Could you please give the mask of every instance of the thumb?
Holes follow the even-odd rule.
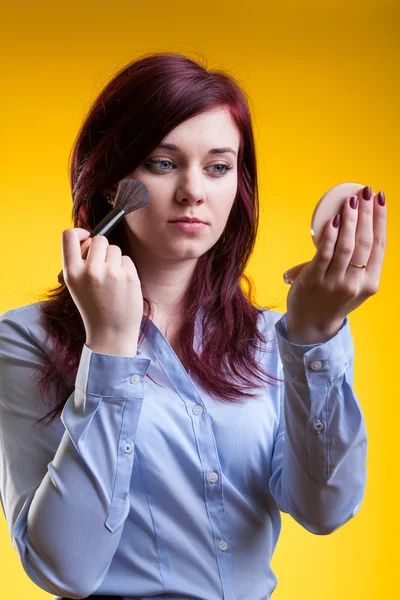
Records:
[[[292,267],[285,272],[283,276],[284,280],[285,283],[292,284],[295,278],[300,272],[310,261],[306,261],[306,262],[300,264],[293,267]]]

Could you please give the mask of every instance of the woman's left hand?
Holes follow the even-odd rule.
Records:
[[[327,224],[313,260],[293,267],[285,273],[285,281],[292,284],[287,299],[288,334],[299,343],[319,343],[310,340],[328,339],[337,333],[342,326],[344,318],[367,299],[378,291],[386,245],[387,206],[378,204],[378,196],[384,198],[383,191],[375,196],[368,185],[357,193],[358,205],[355,209],[350,206],[350,198],[346,198],[341,210],[341,221],[338,228],[333,227],[333,217]],[[367,266],[361,269],[349,263]]]

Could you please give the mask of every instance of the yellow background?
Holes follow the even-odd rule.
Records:
[[[257,285],[256,301],[264,306],[280,300],[279,310],[285,313],[287,288],[281,276],[287,268],[313,258],[315,251],[309,231],[312,210],[323,193],[338,182],[351,181],[385,190],[388,208],[388,245],[378,294],[370,298],[349,316],[355,347],[355,389],[365,415],[369,439],[367,491],[362,506],[356,517],[330,536],[313,536],[287,515],[283,515],[283,529],[271,564],[279,580],[273,600],[398,599],[397,563],[399,531],[398,484],[399,401],[396,383],[399,370],[397,348],[398,335],[399,220],[399,3],[394,0],[320,1],[261,2],[227,0],[223,2],[181,1],[44,1],[10,0],[2,4],[1,57],[1,161],[0,312],[37,301],[37,294],[54,285],[61,266],[61,231],[72,226],[67,161],[77,130],[97,93],[122,66],[147,51],[177,51],[196,59],[206,58],[210,67],[224,69],[237,77],[250,97],[257,145],[260,185],[261,217],[258,242],[248,270]],[[10,538],[4,517],[0,517],[0,595],[8,600],[37,600],[52,597],[35,585],[24,572]]]

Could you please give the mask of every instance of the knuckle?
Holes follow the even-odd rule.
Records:
[[[89,265],[86,271],[86,277],[88,278],[90,282],[95,283],[100,283],[101,281],[101,275],[96,267],[90,266]]]
[[[92,240],[92,243],[95,242],[98,244],[101,244],[106,243],[108,246],[108,239],[103,235],[95,235]]]
[[[343,281],[338,284],[337,288],[340,293],[351,298],[357,296],[358,292],[358,285],[355,284],[348,281]]]
[[[320,257],[321,261],[325,262],[329,262],[331,260],[332,256],[331,252],[326,249],[322,250],[321,249]]]
[[[351,297],[352,298],[356,297],[358,294],[358,286],[352,285],[348,285],[347,288],[347,295]]]
[[[62,238],[63,240],[73,235],[73,228],[69,228],[62,231]]]
[[[379,284],[373,283],[368,283],[366,287],[366,293],[371,296],[371,295],[375,295],[378,291],[379,287]]]
[[[363,248],[367,250],[371,250],[372,246],[372,244],[371,240],[365,238],[361,238],[361,237],[357,239],[357,244]]]
[[[117,282],[118,280],[119,282],[121,269],[119,269],[114,265],[110,267],[109,267],[107,271],[107,278],[113,282]]]
[[[132,283],[137,281],[137,278],[136,273],[130,270],[129,269],[126,273],[127,282]]]
[[[377,235],[374,236],[374,243],[378,246],[384,249],[386,245],[386,240],[385,236],[377,234]]]
[[[129,281],[134,281],[137,279],[137,275],[135,266],[133,262],[129,256],[123,255],[121,258],[123,267],[126,267],[126,274]]]
[[[122,254],[121,259],[123,266],[128,267],[134,267],[134,264],[132,260],[129,256],[125,255],[123,255]]]
[[[337,250],[340,254],[346,257],[352,255],[354,250],[354,247],[349,244],[345,244],[338,245]]]

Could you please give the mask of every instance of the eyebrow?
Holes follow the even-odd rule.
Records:
[[[236,157],[236,153],[232,148],[228,147],[223,147],[221,148],[213,148],[209,150],[208,154],[217,154],[230,152],[234,154]],[[174,144],[168,143],[163,143],[159,144],[158,148],[163,148],[168,149],[174,151],[182,151],[179,147]]]

